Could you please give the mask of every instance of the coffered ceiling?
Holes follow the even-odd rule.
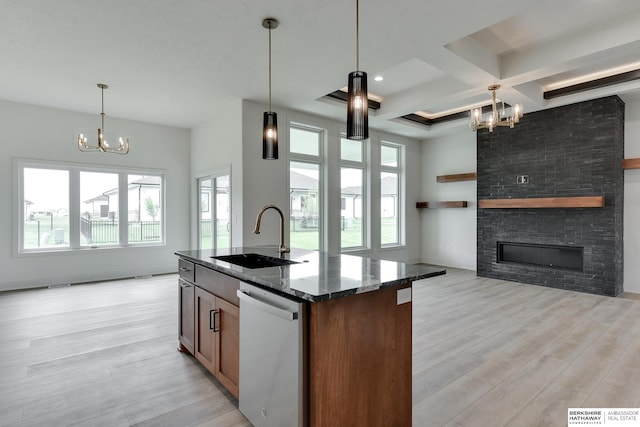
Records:
[[[99,114],[99,81],[111,86],[105,94],[105,112],[110,116],[190,128],[211,119],[213,108],[238,98],[267,103],[268,87],[268,33],[261,25],[262,19],[271,15],[281,22],[273,34],[273,104],[282,106],[344,121],[346,106],[323,96],[346,86],[348,72],[355,70],[355,0],[101,0],[0,0],[0,99]],[[628,0],[441,0],[360,0],[360,68],[369,74],[369,91],[379,97],[382,107],[370,115],[370,127],[423,139],[467,124],[465,118],[425,127],[399,118],[412,112],[427,117],[439,117],[490,101],[487,85],[500,83],[499,98],[524,104],[525,113],[612,94],[629,97],[640,91],[640,80],[633,80],[545,100],[543,92],[640,68],[640,2]],[[385,79],[379,83],[372,78],[378,74]]]

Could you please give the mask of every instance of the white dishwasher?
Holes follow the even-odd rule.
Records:
[[[255,427],[303,427],[305,423],[306,394],[305,381],[304,329],[303,324],[305,304],[246,283],[242,282],[237,293],[240,303],[239,409]]]

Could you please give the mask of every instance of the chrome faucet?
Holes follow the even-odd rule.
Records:
[[[290,249],[285,246],[284,237],[284,215],[282,211],[278,206],[271,204],[264,206],[259,212],[257,216],[254,233],[256,234],[260,234],[260,228],[262,216],[266,210],[270,209],[274,209],[279,213],[280,217],[280,243],[279,252],[281,256],[286,253],[290,252]]]

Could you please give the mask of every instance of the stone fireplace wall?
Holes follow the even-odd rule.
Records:
[[[605,208],[571,208],[477,209],[477,275],[482,276],[605,295],[616,296],[623,290],[623,212],[624,178],[621,162],[624,157],[624,104],[619,97],[613,96],[527,114],[515,128],[499,128],[490,133],[486,130],[477,132],[477,199],[591,196],[605,196]],[[497,241],[507,242],[584,247],[583,271],[572,271],[552,267],[497,262]],[[526,184],[517,184],[517,177],[527,175],[530,181]]]

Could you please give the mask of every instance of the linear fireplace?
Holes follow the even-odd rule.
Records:
[[[582,271],[584,247],[534,244],[524,243],[502,242],[497,242],[497,263],[513,263],[534,265],[555,268]]]
[[[477,272],[478,276],[611,296],[619,295],[623,290],[623,245],[624,175],[621,165],[624,155],[624,104],[620,98],[612,96],[530,113],[515,129],[503,128],[477,131],[477,201],[513,199],[507,206],[477,206]],[[588,197],[604,197],[604,204],[597,207],[519,204],[519,199],[535,199],[536,203],[548,199]],[[530,177],[526,183],[517,179],[524,175]]]

